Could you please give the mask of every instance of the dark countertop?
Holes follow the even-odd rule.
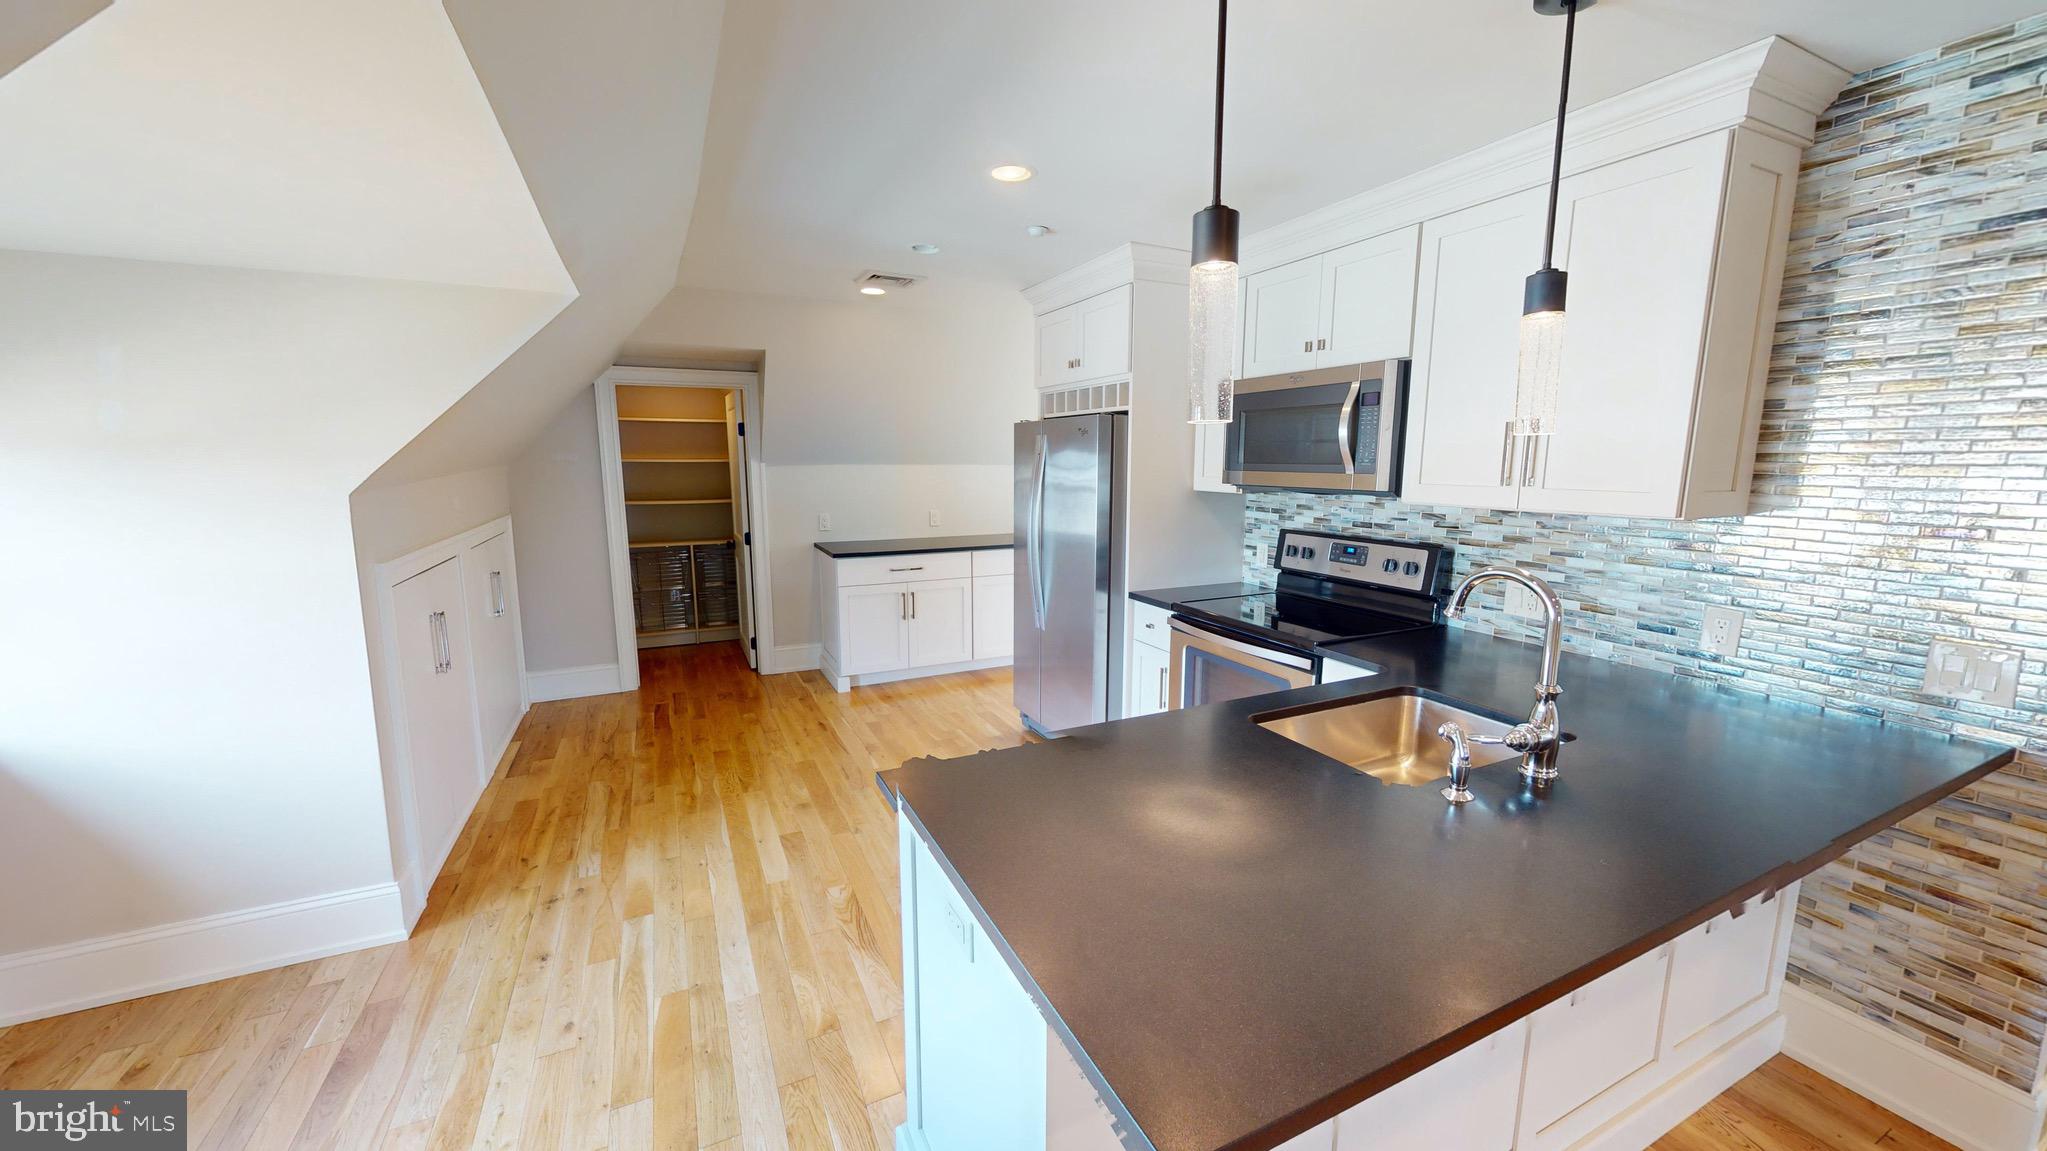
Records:
[[[1179,603],[1199,600],[1259,594],[1272,590],[1268,587],[1246,583],[1222,583],[1216,584],[1129,592],[1129,598],[1170,611]]]
[[[813,547],[834,559],[873,556],[920,554],[949,551],[993,550],[1011,548],[1015,541],[1010,533],[996,534],[943,536],[857,541],[816,541]]]
[[[1540,660],[1537,648],[1458,629],[1432,629],[1340,645],[1340,658],[1379,669],[1379,676],[1083,728],[1061,739],[946,761],[917,759],[883,776],[1004,955],[1112,1108],[1159,1151],[1265,1151],[1740,902],[1800,878],[1862,839],[2011,760],[2012,750],[1731,693],[1657,672],[1567,655],[1563,667],[1561,778],[1545,797],[1525,793],[1511,762],[1473,771],[1474,803],[1449,809],[1435,787],[1389,786],[1256,726],[1253,718],[1413,686],[1512,720],[1525,715]]]

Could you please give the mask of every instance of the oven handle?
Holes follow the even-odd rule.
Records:
[[[1361,390],[1362,379],[1351,383],[1340,411],[1337,438],[1345,475],[1355,475],[1356,469],[1352,436],[1356,409]]]
[[[1312,671],[1314,666],[1312,659],[1226,637],[1213,630],[1175,615],[1169,621],[1170,628],[1202,643],[1216,645],[1270,663],[1303,671]]]

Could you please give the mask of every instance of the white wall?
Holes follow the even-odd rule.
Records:
[[[0,422],[0,626],[8,658],[0,662],[0,875],[0,956],[392,882],[348,493],[391,451],[559,310],[558,295],[0,251],[0,381],[7,415]]]
[[[817,540],[1010,531],[1012,424],[1033,414],[1033,318],[1020,295],[1007,291],[922,287],[887,297],[834,301],[678,288],[647,316],[626,344],[620,362],[674,364],[726,359],[738,348],[760,363],[762,417],[750,425],[752,447],[765,466],[765,499],[757,499],[756,522],[767,527],[775,635],[760,637],[762,652],[800,652],[815,643],[811,546]],[[592,401],[579,395],[511,469],[529,669],[539,670],[610,662],[614,657]],[[818,514],[832,517],[831,533],[816,531]],[[941,527],[927,526],[933,508],[941,514]]]

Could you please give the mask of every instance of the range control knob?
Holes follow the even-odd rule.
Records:
[[[1290,544],[1285,546],[1284,554],[1288,557],[1297,557],[1300,553],[1300,547]]]
[[[1408,561],[1403,566],[1403,574],[1411,577],[1419,574],[1421,570],[1421,566],[1418,562],[1412,561]]]
[[[1303,559],[1313,559],[1315,554],[1312,546],[1303,545],[1300,549],[1300,554]]]
[[[1400,561],[1396,559],[1388,559],[1383,562],[1382,568],[1386,573],[1397,573],[1400,568]]]

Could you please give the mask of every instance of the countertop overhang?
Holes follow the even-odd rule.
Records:
[[[938,536],[856,541],[815,541],[814,548],[831,558],[853,558],[875,556],[923,554],[950,551],[993,550],[1011,548],[1015,542],[1010,533],[993,534]]]
[[[1863,839],[2011,761],[2012,749],[1731,692],[1670,674],[1567,655],[1563,664],[1561,779],[1543,795],[1527,791],[1510,762],[1474,771],[1475,803],[1452,809],[1433,787],[1388,786],[1258,726],[1257,718],[1413,688],[1514,720],[1526,712],[1541,657],[1536,647],[1463,630],[1437,628],[1332,646],[1324,653],[1377,671],[1374,677],[1083,728],[1057,740],[948,760],[915,759],[879,779],[966,893],[977,917],[1113,1110],[1156,1151],[1265,1151],[1749,898],[1799,879]]]

